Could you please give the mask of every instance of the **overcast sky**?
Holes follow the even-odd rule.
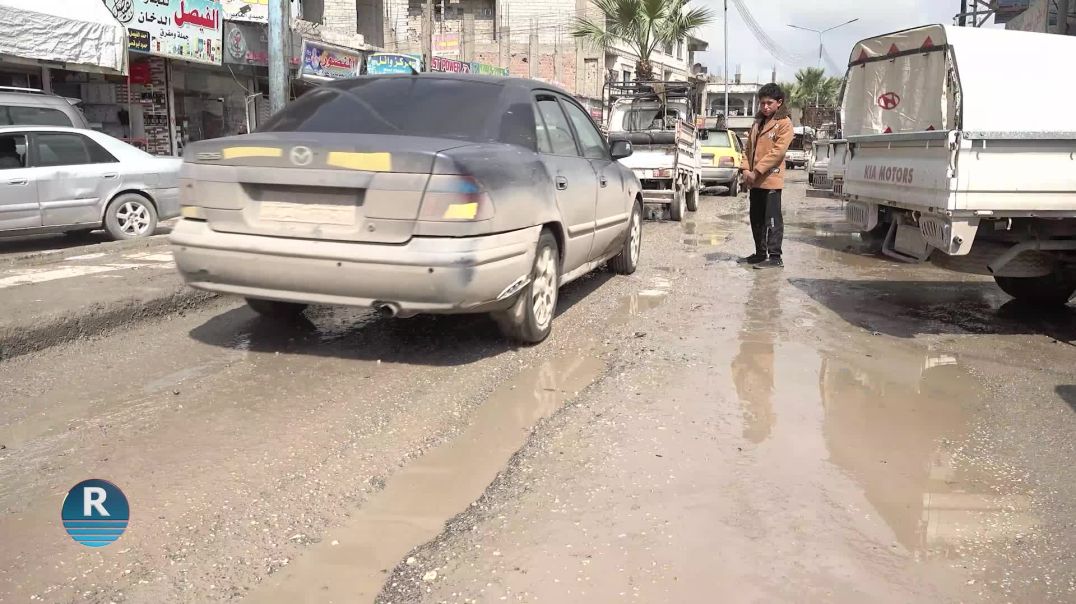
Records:
[[[857,17],[859,21],[827,33],[824,38],[825,49],[838,65],[846,64],[852,46],[859,40],[876,35],[926,24],[940,23],[951,24],[953,16],[959,12],[960,0],[743,0],[745,4],[768,35],[790,55],[804,57],[805,61],[794,66],[780,64],[757,42],[737,11],[733,2],[729,0],[729,78],[733,78],[737,65],[741,65],[744,82],[769,81],[771,71],[776,64],[779,81],[790,81],[799,68],[816,66],[818,50],[818,34],[788,28],[787,23],[820,30]],[[723,0],[693,0],[693,4],[714,7],[717,17],[715,22],[702,30],[698,37],[709,42],[709,51],[696,56],[696,60],[708,67],[712,75],[721,75],[723,68]],[[826,68],[829,75],[845,75],[833,72],[833,68]]]

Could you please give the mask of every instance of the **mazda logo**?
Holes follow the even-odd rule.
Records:
[[[896,108],[901,102],[901,98],[896,92],[886,92],[878,97],[877,102],[878,106],[885,110],[891,110]]]
[[[296,146],[291,149],[290,154],[290,159],[293,164],[299,166],[307,166],[313,161],[313,153],[310,148],[303,146]]]

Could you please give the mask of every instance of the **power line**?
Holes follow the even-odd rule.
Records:
[[[743,0],[732,0],[739,14],[755,38],[775,60],[787,66],[798,67],[813,60],[805,55],[796,55],[787,51],[774,41],[764,30],[747,7]]]

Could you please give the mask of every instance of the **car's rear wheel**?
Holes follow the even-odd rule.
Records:
[[[620,252],[609,261],[609,267],[615,274],[628,275],[636,271],[641,253],[642,210],[640,204],[636,202],[631,215],[627,237]]]
[[[308,305],[305,304],[253,298],[246,298],[247,305],[254,311],[260,315],[266,317],[280,319],[292,319],[304,312]]]
[[[729,183],[727,193],[726,191],[726,196],[737,197],[739,193],[739,177],[737,176]]]
[[[518,296],[513,305],[506,310],[493,313],[493,317],[505,336],[526,344],[538,344],[550,334],[559,294],[560,261],[557,241],[551,232],[543,230],[539,238],[529,283]]]
[[[129,193],[121,195],[112,200],[106,210],[104,225],[106,230],[112,238],[119,240],[137,239],[151,235],[155,232],[158,220],[157,212],[150,201],[138,194]]]

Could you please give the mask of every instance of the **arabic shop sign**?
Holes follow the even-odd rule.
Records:
[[[268,66],[269,60],[268,28],[262,24],[225,21],[224,28],[224,63],[243,65]],[[291,49],[290,65],[294,68],[300,64],[299,52],[302,47],[302,40],[291,31]]]
[[[222,37],[223,15],[220,2],[213,0],[105,0],[107,6],[128,31],[130,50],[189,61],[219,65],[222,63]]]
[[[264,23],[268,23],[269,4],[270,0],[220,0],[223,8],[223,13],[228,20],[245,21]],[[292,19],[302,18],[300,0],[290,0],[290,15]]]
[[[375,53],[367,56],[367,74],[375,75],[396,74],[405,74],[409,75],[414,72],[422,72],[422,61],[421,56],[412,54],[388,53]]]
[[[508,69],[476,62],[465,62],[436,56],[431,59],[431,72],[463,73],[481,75],[508,76]]]
[[[357,77],[359,75],[362,63],[362,56],[356,51],[351,51],[304,39],[299,75],[300,79],[316,81],[327,81]]]

